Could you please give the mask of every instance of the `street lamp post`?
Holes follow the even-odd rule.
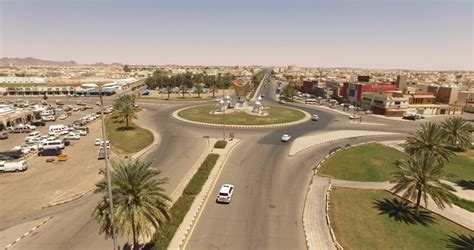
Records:
[[[114,245],[114,249],[118,249],[115,226],[114,225],[114,211],[112,191],[111,182],[110,172],[108,164],[108,154],[106,137],[105,128],[104,114],[103,110],[103,106],[102,87],[99,88],[100,100],[100,104],[102,129],[102,133],[104,152],[105,157],[104,162],[105,164],[107,183],[109,200],[110,216],[112,231],[112,237]]]
[[[225,130],[226,126],[225,121],[225,112],[227,103],[225,99],[225,91],[224,82],[222,82],[222,88],[223,92],[221,93],[223,93],[222,97],[223,107],[223,139],[225,142],[226,138],[226,135]]]

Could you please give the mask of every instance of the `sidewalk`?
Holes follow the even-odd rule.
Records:
[[[431,211],[444,217],[454,222],[472,230],[474,230],[474,213],[470,212],[455,205],[451,207],[447,206],[442,210],[437,207],[433,200],[430,197],[428,200],[428,206],[425,205],[424,207]],[[350,181],[332,179],[332,186],[352,188],[369,189],[381,189],[389,191],[393,184],[386,182],[364,182]]]
[[[303,225],[306,237],[306,241],[308,249],[336,249],[332,240],[329,227],[326,221],[326,192],[329,186],[329,179],[315,175],[314,175],[306,197],[303,216]]]

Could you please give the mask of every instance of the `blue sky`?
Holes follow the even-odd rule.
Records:
[[[461,0],[432,1],[406,0],[391,1],[383,0],[313,0],[277,1],[263,0],[247,1],[227,0],[123,1],[101,0],[1,0],[1,16],[0,57],[33,57],[55,60],[74,60],[79,63],[114,62],[133,64],[231,65],[288,65],[334,67],[345,67],[473,70],[473,43],[473,2]]]

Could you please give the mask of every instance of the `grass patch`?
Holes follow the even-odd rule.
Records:
[[[219,156],[218,154],[209,154],[206,159],[205,159],[196,173],[185,188],[181,196],[173,205],[170,209],[171,219],[168,223],[161,228],[161,230],[155,233],[152,240],[144,249],[167,249],[170,242],[192,204],[195,198],[199,193],[216,163]]]
[[[116,117],[113,112],[112,114],[106,117],[105,123],[107,135],[107,139],[111,142],[113,148],[120,153],[129,154],[137,152],[141,150],[152,143],[154,138],[152,133],[150,131],[137,126],[130,122],[130,128],[125,128],[125,123],[122,122],[120,118]]]
[[[223,140],[221,140],[217,141],[214,145],[214,148],[217,148],[222,149],[226,147],[227,141]]]
[[[463,180],[474,181],[474,167],[473,169],[474,163],[474,150],[468,150],[468,151],[460,153],[450,159],[449,163],[445,165],[444,170],[448,173],[452,175],[446,178],[448,180],[454,182],[458,182]]]
[[[450,198],[453,203],[458,206],[471,212],[474,212],[474,202],[469,200],[462,199],[455,195],[450,195]]]
[[[394,164],[396,160],[408,159],[404,153],[390,147],[375,143],[373,143],[364,145],[344,150],[334,155],[324,162],[318,173],[320,174],[332,176],[337,179],[355,181],[365,181],[372,182],[385,181],[389,180],[391,173],[397,170]]]
[[[306,115],[302,112],[294,109],[284,108],[285,107],[270,106],[268,110],[269,114],[268,116],[257,116],[248,114],[244,112],[225,113],[225,118],[226,124],[243,125],[263,125],[283,123],[291,122],[303,119]],[[203,106],[195,107],[183,110],[178,113],[179,116],[188,120],[199,122],[218,124],[223,124],[223,116],[219,115],[209,114],[215,109],[215,105]]]
[[[464,235],[472,235],[472,231],[451,222],[437,215],[424,210],[422,214],[424,215],[420,221],[415,220],[411,220],[413,213],[411,206],[408,209],[402,206],[398,206],[394,195],[388,192],[379,190],[365,190],[345,188],[336,188],[331,191],[331,195],[329,215],[333,224],[333,228],[339,243],[346,249],[445,249],[452,241],[451,237],[458,238],[455,234]]]

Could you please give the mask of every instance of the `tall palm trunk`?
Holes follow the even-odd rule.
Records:
[[[133,244],[133,248],[134,250],[138,250],[139,248],[137,236],[136,233],[137,235],[135,224],[133,217],[132,218],[132,230]]]
[[[169,91],[167,92],[168,98],[169,100],[170,98],[170,92]]]
[[[418,193],[416,205],[416,209],[415,213],[417,217],[419,217],[419,213],[421,202],[422,193],[423,191],[421,187],[418,188]]]
[[[129,128],[129,118],[127,115],[125,121],[126,119],[126,128]]]

